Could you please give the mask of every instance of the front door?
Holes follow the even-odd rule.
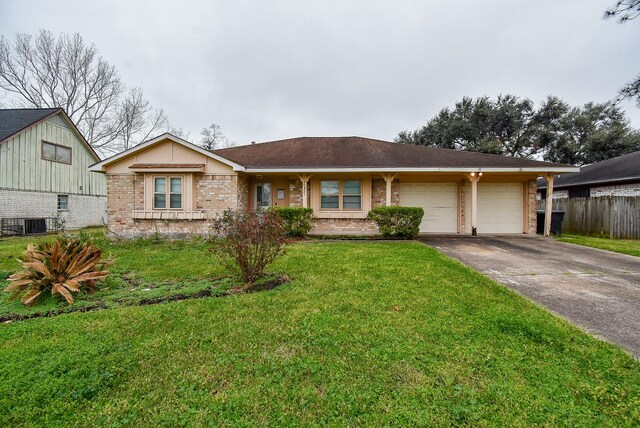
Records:
[[[254,205],[255,209],[260,209],[269,208],[271,205],[271,183],[256,183],[254,186]]]

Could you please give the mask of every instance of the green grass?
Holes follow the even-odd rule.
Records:
[[[110,307],[134,304],[143,299],[173,296],[179,294],[191,294],[210,288],[214,295],[223,293],[228,288],[239,283],[230,279],[226,271],[208,252],[208,247],[204,240],[198,239],[183,241],[154,242],[148,239],[132,241],[111,241],[107,239],[101,229],[96,228],[70,234],[89,236],[103,249],[104,256],[112,255],[117,260],[108,279],[100,284],[97,293],[74,295],[75,302],[74,307],[81,307],[99,305]],[[37,243],[54,240],[54,235],[26,238],[13,238],[0,241],[0,289],[8,286],[7,276],[21,267],[18,260],[28,243]],[[68,306],[64,299],[43,297],[34,307],[25,307],[19,300],[9,301],[9,293],[0,293],[0,316],[11,314],[25,315],[40,312],[65,310]]]
[[[560,241],[607,250],[640,257],[640,240],[622,239],[615,239],[595,237],[580,235],[565,234],[560,237],[555,238]]]
[[[640,364],[617,347],[595,339],[512,292],[430,248],[414,242],[322,242],[293,245],[271,271],[287,273],[293,281],[270,292],[72,314],[0,325],[0,426],[269,426],[308,425],[359,426],[637,426],[640,422]],[[179,278],[186,285],[224,272],[212,263],[203,243],[154,244],[147,242],[112,244],[102,242],[118,259],[117,272],[130,272],[149,281]],[[22,244],[0,242],[2,258],[19,251]]]

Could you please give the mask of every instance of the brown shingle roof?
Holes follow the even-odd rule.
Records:
[[[493,167],[518,168],[567,167],[562,165],[525,159],[480,153],[393,143],[385,141],[352,136],[353,137],[302,137],[241,146],[213,151],[218,155],[249,168],[275,169],[282,168],[456,168],[489,168]]]

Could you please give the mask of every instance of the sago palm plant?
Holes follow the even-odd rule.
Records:
[[[41,244],[36,247],[29,244],[20,261],[24,270],[8,276],[9,284],[5,290],[11,293],[10,300],[15,299],[22,295],[21,300],[25,305],[32,305],[41,294],[48,291],[54,296],[58,294],[62,295],[70,305],[74,302],[71,292],[78,293],[83,286],[92,291],[96,288],[96,281],[106,278],[110,274],[105,268],[113,263],[112,259],[102,260],[102,250],[91,243],[77,239],[60,238],[55,241]]]

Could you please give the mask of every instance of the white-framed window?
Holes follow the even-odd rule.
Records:
[[[42,159],[60,163],[71,164],[72,162],[72,151],[71,147],[64,146],[57,144],[51,143],[46,141],[42,141]]]
[[[362,180],[322,180],[320,183],[320,191],[321,195],[320,208],[324,210],[333,210],[356,211],[362,210]]]
[[[183,209],[183,177],[179,176],[155,176],[153,179],[153,209],[168,209],[179,210]]]
[[[68,211],[68,206],[69,196],[67,195],[58,195],[57,198],[57,210],[60,211]]]

